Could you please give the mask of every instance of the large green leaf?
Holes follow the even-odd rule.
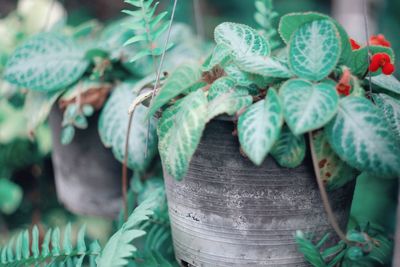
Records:
[[[217,44],[222,44],[229,48],[233,53],[233,57],[239,58],[253,55],[268,56],[270,53],[270,47],[268,42],[254,29],[246,25],[227,22],[225,22],[216,27],[214,36]]]
[[[102,141],[105,146],[111,148],[117,160],[123,162],[125,153],[125,142],[128,129],[128,123],[129,119],[128,110],[131,104],[138,94],[137,92],[132,92],[131,89],[135,84],[132,82],[125,82],[115,88],[113,93],[106,103],[101,113],[99,120],[99,133]],[[149,109],[140,104],[135,110],[132,122],[132,126],[129,139],[128,158],[127,166],[132,169],[139,170],[144,170],[148,165],[156,154],[157,148],[156,119],[152,118],[146,121],[146,114]],[[146,158],[146,143],[148,144],[147,153]],[[146,142],[147,136],[150,137]],[[148,128],[150,132],[147,134]],[[150,127],[147,126],[150,122]]]
[[[277,161],[280,166],[287,168],[295,168],[299,166],[303,161],[305,157],[306,149],[306,144],[305,140],[304,135],[295,136],[286,124],[282,129],[279,139],[275,143],[270,152],[272,157]]]
[[[219,115],[223,114],[234,115],[238,111],[250,105],[253,100],[246,89],[242,88],[236,88],[235,81],[230,78],[226,77],[222,77],[213,83],[209,90],[208,99],[209,102],[208,107],[208,121]]]
[[[196,64],[184,64],[177,68],[168,78],[165,83],[156,96],[150,108],[149,115],[150,116],[154,115],[159,109],[170,101],[170,100],[183,93],[192,87],[197,85],[202,86],[199,83],[202,73],[200,67]]]
[[[385,94],[374,94],[374,96],[373,97],[377,105],[380,109],[384,115],[385,118],[389,126],[392,130],[397,139],[397,140],[400,146],[400,101]]]
[[[335,152],[332,149],[328,141],[324,131],[318,131],[312,134],[312,141],[314,146],[319,167],[320,175],[328,190],[334,190],[341,187],[347,183],[355,179],[359,173],[359,172],[351,167],[339,158]]]
[[[398,79],[391,75],[390,76],[382,74],[377,76],[372,77],[372,83],[382,88],[398,94],[400,94],[400,82]]]
[[[159,150],[165,171],[176,179],[180,180],[185,176],[191,159],[200,141],[207,119],[207,98],[202,90],[199,90],[190,94],[162,113],[163,115],[159,122],[158,128],[159,140]]]
[[[280,134],[283,121],[282,108],[279,97],[274,88],[269,88],[266,99],[259,101],[251,106],[239,117],[238,126],[238,134],[240,143],[243,150],[250,159],[257,165],[261,165],[271,148],[278,139]]]
[[[6,214],[10,214],[14,212],[19,206],[22,200],[23,192],[22,194],[22,189],[17,185],[7,179],[2,178],[1,180],[0,178],[0,211]]]
[[[84,59],[84,55],[85,51],[78,46],[73,40],[61,35],[53,33],[42,33],[32,38],[17,48],[7,63],[6,70],[4,74],[4,78],[11,83],[15,85],[33,90],[44,91],[52,91],[65,88],[78,80],[84,73],[88,66],[89,62]]]
[[[272,57],[252,56],[237,58],[235,62],[236,62],[240,69],[246,72],[260,75],[265,76],[280,78],[288,78],[292,76],[291,72],[286,64],[277,59]]]
[[[314,84],[306,80],[296,79],[292,79],[283,84],[280,90],[280,95],[282,100],[285,120],[292,131],[295,135],[301,134],[320,128],[330,121],[337,112],[339,97],[336,91],[334,82],[329,80],[325,80],[320,83]]]
[[[329,123],[326,128],[326,132],[329,142],[336,153],[351,166],[360,170],[379,174],[382,177],[388,176],[398,177],[400,174],[400,148],[396,142],[393,134],[386,121],[382,119],[382,114],[377,107],[373,105],[370,101],[364,98],[356,97],[348,97],[340,100],[339,110],[336,118]]]
[[[341,48],[338,30],[332,22],[328,20],[315,20],[300,27],[293,35],[289,44],[289,64],[294,74],[295,74],[302,78],[317,81],[321,80],[329,75],[333,70],[338,62],[341,52]]]

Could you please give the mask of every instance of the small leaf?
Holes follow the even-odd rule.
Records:
[[[30,256],[30,241],[29,232],[28,230],[24,230],[22,236],[22,255],[23,259],[28,259]]]
[[[63,251],[65,255],[69,255],[71,254],[73,249],[71,237],[71,225],[72,224],[68,223],[64,231],[63,246]]]
[[[200,141],[207,119],[207,98],[202,90],[199,90],[190,94],[171,107],[164,111],[162,117],[159,122],[158,128],[159,140],[159,150],[163,165],[167,173],[176,179],[181,180],[185,175],[189,166],[190,161]]]
[[[293,73],[302,78],[303,78],[315,81],[320,81],[329,75],[333,70],[338,62],[340,56],[341,50],[339,34],[334,24],[328,20],[316,20],[300,27],[293,35],[289,44],[289,64]]]
[[[79,48],[71,39],[61,35],[53,33],[42,33],[33,37],[16,49],[8,61],[4,75],[4,78],[11,83],[20,87],[26,88],[39,91],[53,91],[65,88],[77,81],[85,72],[89,64],[84,58],[84,50]]]
[[[39,249],[39,231],[37,226],[35,224],[32,231],[32,243],[31,248],[33,256],[36,260],[38,258],[40,254]]]
[[[41,253],[42,257],[46,257],[50,254],[50,250],[49,247],[51,239],[52,229],[49,229],[46,233],[43,241],[41,247]]]
[[[339,110],[336,118],[329,123],[325,129],[329,142],[336,153],[351,166],[360,170],[378,174],[383,177],[387,176],[392,177],[396,177],[400,175],[400,148],[396,142],[393,134],[385,120],[382,120],[382,114],[377,107],[373,105],[370,101],[364,98],[356,97],[346,97],[340,101]]]
[[[22,200],[23,194],[22,189],[18,185],[7,179],[2,178],[1,180],[0,178],[0,211],[6,214],[10,214],[16,211],[16,210],[19,206]]]
[[[86,249],[85,236],[86,227],[84,224],[80,229],[77,236],[77,253],[79,254],[83,254],[85,253],[87,248]]]
[[[213,83],[209,90],[208,98],[209,102],[208,107],[208,121],[219,115],[223,114],[234,115],[238,111],[252,104],[252,99],[247,90],[243,88],[235,88],[235,81],[227,77],[222,77]]]
[[[62,129],[61,136],[61,142],[63,145],[67,145],[71,143],[74,137],[75,133],[75,129],[72,125],[68,125]]]
[[[295,168],[299,166],[303,161],[305,157],[306,149],[306,144],[305,140],[304,135],[299,135],[297,136],[292,133],[286,124],[282,129],[282,131],[279,140],[275,143],[270,152],[273,158],[277,161],[280,166],[287,168]]]
[[[88,104],[85,104],[84,106],[83,104],[82,111],[86,117],[89,117],[93,115],[95,110],[94,111],[94,107]]]
[[[279,138],[280,133],[283,121],[282,108],[278,95],[274,89],[270,87],[266,99],[258,102],[249,107],[239,118],[238,125],[238,133],[241,146],[246,155],[257,165],[261,165],[273,145]]]
[[[51,237],[51,245],[52,249],[51,250],[51,254],[54,256],[58,256],[61,254],[60,243],[60,230],[57,226],[53,231]]]
[[[372,77],[372,83],[384,89],[388,90],[397,94],[400,94],[400,81],[392,75],[390,76],[382,74],[377,76]]]
[[[329,80],[322,81],[322,83],[314,84],[305,80],[293,79],[283,84],[280,90],[280,95],[282,100],[285,120],[292,131],[296,136],[319,128],[323,126],[332,119],[337,112],[339,97],[336,91],[335,84]]]

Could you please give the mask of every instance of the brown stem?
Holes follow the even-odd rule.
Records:
[[[128,173],[127,164],[128,160],[129,144],[129,140],[132,124],[133,119],[134,111],[133,112],[129,114],[129,120],[128,124],[127,133],[125,141],[124,158],[124,159],[122,167],[122,194],[123,198],[124,214],[124,219],[126,222],[128,215],[128,210],[127,195]]]
[[[325,187],[322,181],[322,179],[320,175],[320,170],[312,138],[312,133],[310,132],[308,133],[309,139],[310,147],[314,169],[315,174],[319,189],[323,204],[325,210],[327,214],[328,220],[338,236],[347,244],[350,244],[345,234],[341,229],[335,217],[334,213],[330,204],[329,198],[326,191]]]

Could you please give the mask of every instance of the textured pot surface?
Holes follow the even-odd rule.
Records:
[[[221,266],[291,266],[308,266],[298,251],[294,240],[295,230],[302,230],[307,233],[312,232],[319,236],[332,230],[326,218],[315,179],[310,159],[306,159],[303,165],[295,169],[287,169],[279,167],[272,158],[268,158],[261,167],[256,167],[239,153],[239,144],[236,137],[232,137],[233,123],[225,121],[213,121],[207,127],[200,145],[192,161],[188,174],[182,182],[175,181],[166,175],[166,185],[175,251],[178,261],[184,266],[216,267]],[[331,203],[342,228],[346,224],[354,187],[350,185],[330,194]]]
[[[79,214],[110,217],[115,217],[119,212],[122,203],[121,196],[121,184],[120,180],[121,168],[121,164],[114,159],[111,151],[105,148],[100,139],[97,129],[98,116],[94,115],[89,121],[89,127],[85,130],[77,130],[74,139],[70,145],[62,145],[60,141],[62,117],[62,113],[57,107],[53,107],[50,116],[50,125],[52,130],[53,146],[52,159],[54,168],[57,193],[59,200],[70,210]]]

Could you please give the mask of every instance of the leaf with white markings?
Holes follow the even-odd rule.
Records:
[[[283,84],[280,90],[280,95],[282,100],[285,120],[292,131],[295,135],[303,134],[310,131],[317,129],[323,126],[331,120],[337,112],[339,99],[334,82],[329,80],[322,81],[321,83],[315,84],[305,80],[297,79],[292,79]]]
[[[328,76],[333,70],[338,62],[341,52],[341,48],[338,30],[332,22],[328,20],[315,20],[300,27],[293,35],[289,44],[289,64],[293,73],[302,78],[317,81],[321,80]]]
[[[167,173],[176,179],[181,180],[185,175],[188,169],[190,161],[200,141],[207,119],[207,98],[202,90],[199,90],[190,94],[178,102],[173,106],[164,111],[158,125],[159,143],[159,149],[164,168]]]
[[[382,114],[377,107],[373,105],[370,101],[364,98],[356,97],[346,97],[340,101],[339,110],[337,116],[329,123],[325,129],[327,136],[329,142],[336,153],[351,166],[360,170],[378,174],[383,177],[398,177],[400,174],[400,149],[391,130],[388,126],[385,120],[382,120]]]
[[[261,165],[271,148],[278,139],[280,134],[283,121],[282,108],[279,97],[274,88],[269,88],[266,99],[258,102],[249,107],[239,118],[238,125],[238,134],[240,143],[243,150],[250,159],[257,165]]]
[[[116,88],[106,103],[101,113],[99,121],[99,133],[102,141],[105,146],[111,148],[116,159],[123,163],[125,152],[125,143],[128,127],[129,116],[128,111],[130,105],[137,96],[138,92],[132,92],[131,89],[135,84],[131,82],[125,82]],[[146,115],[148,111],[147,107],[141,105],[136,108],[134,113],[130,135],[129,139],[128,158],[127,164],[129,168],[136,170],[144,170],[150,163],[157,151],[156,119],[152,118],[146,121]],[[150,130],[148,142],[147,140],[148,123],[150,123]],[[146,142],[148,145],[148,153],[146,158]]]
[[[84,51],[70,38],[54,33],[42,33],[30,39],[19,47],[15,51],[8,61],[4,75],[6,80],[15,85],[33,90],[41,91],[45,92],[59,90],[67,87],[77,81],[84,73],[88,67],[89,63],[84,57]]]
[[[251,57],[246,56],[246,57],[237,58],[235,61],[241,70],[248,72],[265,76],[281,78],[288,78],[292,76],[290,71],[286,64],[272,57],[250,56]]]
[[[254,55],[267,56],[270,54],[270,47],[268,42],[254,29],[246,25],[240,24],[235,23],[225,22],[216,27],[214,36],[217,44],[222,44],[229,48],[233,52],[233,56],[238,58],[248,56]]]
[[[204,63],[202,67],[202,71],[209,71],[218,65],[224,65],[224,63],[230,59],[231,51],[226,45],[222,44],[218,44],[214,49],[212,54],[210,56]]]
[[[299,135],[297,136],[293,134],[286,124],[282,129],[282,131],[278,141],[275,143],[270,152],[272,157],[277,161],[280,166],[287,168],[295,168],[299,166],[303,161],[305,157],[306,149],[306,144],[305,140],[304,135]]]
[[[397,139],[398,140],[400,146],[400,101],[385,94],[374,94],[373,97],[377,105],[382,112],[389,126],[392,130]]]
[[[349,182],[353,180],[358,176],[359,172],[351,167],[346,163],[340,159],[337,155],[332,149],[323,130],[312,133],[312,141],[314,146],[319,167],[320,174],[321,178],[329,191],[337,189],[341,187]]]
[[[372,83],[382,88],[398,94],[400,94],[400,82],[398,79],[391,75],[390,76],[382,74],[377,76],[372,77]]]
[[[185,64],[180,66],[170,75],[161,89],[155,98],[150,108],[149,115],[150,116],[154,115],[160,108],[166,104],[172,99],[181,94],[191,90],[195,87],[194,90],[203,86],[203,84],[199,82],[202,74],[199,66],[195,64]]]
[[[235,81],[230,78],[226,77],[222,77],[213,83],[209,90],[208,99],[209,102],[208,107],[208,121],[219,115],[223,114],[234,115],[238,111],[252,104],[253,98],[249,94],[247,90],[243,88],[236,88]]]

